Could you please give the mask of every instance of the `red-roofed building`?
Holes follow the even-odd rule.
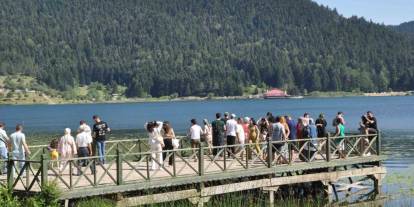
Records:
[[[269,90],[264,94],[264,98],[266,99],[279,98],[285,98],[290,96],[286,93],[286,91],[281,90],[277,88],[272,88],[274,89]]]

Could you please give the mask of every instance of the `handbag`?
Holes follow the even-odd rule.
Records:
[[[180,144],[179,145],[179,140],[175,138],[172,139],[172,144],[173,148],[179,148]]]

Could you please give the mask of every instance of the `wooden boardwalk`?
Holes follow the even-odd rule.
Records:
[[[360,176],[371,176],[380,186],[381,175],[385,174],[385,170],[379,163],[386,158],[380,155],[380,137],[376,135],[365,136],[359,135],[341,138],[319,138],[316,142],[309,139],[296,141],[260,143],[260,152],[253,150],[253,144],[215,147],[218,152],[215,156],[209,153],[209,149],[203,145],[196,149],[184,148],[167,151],[167,157],[163,163],[158,163],[161,167],[155,170],[151,169],[152,162],[147,141],[142,139],[113,141],[107,142],[106,163],[102,165],[97,163],[97,157],[91,157],[83,159],[89,162],[88,166],[79,166],[80,157],[67,160],[67,165],[63,171],[59,171],[59,163],[63,161],[50,161],[47,155],[43,154],[45,146],[32,146],[33,156],[24,162],[23,171],[17,168],[18,160],[4,160],[9,164],[8,169],[15,169],[14,177],[9,174],[0,176],[0,183],[12,189],[16,192],[26,192],[31,193],[40,191],[42,186],[47,183],[55,182],[63,193],[61,199],[74,199],[87,196],[136,192],[139,198],[135,197],[127,198],[120,202],[124,206],[143,204],[151,202],[163,202],[163,200],[156,201],[154,196],[146,195],[143,191],[151,189],[155,192],[160,189],[174,186],[184,190],[178,191],[171,191],[175,194],[170,200],[185,199],[196,199],[196,203],[201,203],[210,196],[230,192],[259,188],[265,188],[301,182],[310,182],[319,181],[329,183],[345,177]],[[216,181],[233,180],[231,184],[225,186],[212,184]],[[288,150],[284,152],[279,152],[275,144],[285,144]],[[244,148],[246,153],[242,156],[240,152],[233,154],[231,147],[238,149]],[[167,161],[171,156],[174,161],[172,165],[167,165]],[[187,146],[183,138],[180,146]],[[332,189],[326,184],[328,194]],[[91,172],[91,167],[96,169],[96,173]],[[241,181],[247,177],[251,181]],[[169,198],[165,194],[162,199]],[[341,152],[343,158],[338,157]],[[339,151],[344,146],[345,150]]]

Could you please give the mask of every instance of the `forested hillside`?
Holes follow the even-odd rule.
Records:
[[[414,37],[414,21],[409,21],[411,22],[406,22],[396,26],[391,26],[395,31],[411,35]]]
[[[388,28],[355,17],[348,19],[341,17],[336,11],[320,6],[309,0],[127,0],[120,1],[112,0],[38,0],[34,1],[14,0],[2,0],[0,6],[0,74],[21,74],[33,76],[53,88],[64,91],[76,86],[99,82],[113,89],[120,85],[127,87],[126,94],[131,97],[162,96],[176,93],[180,96],[213,94],[218,95],[240,95],[244,87],[250,85],[263,85],[286,88],[292,93],[307,91],[361,91],[412,90],[414,86],[414,41]]]

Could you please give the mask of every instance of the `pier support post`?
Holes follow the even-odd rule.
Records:
[[[268,187],[263,187],[262,190],[268,193],[269,193],[269,206],[273,207],[274,205],[274,199],[275,201],[274,197],[275,192],[277,192],[279,188],[279,186],[270,186]]]
[[[329,181],[321,181],[321,182],[323,186],[324,194],[330,204],[332,201],[332,195],[334,192],[336,197],[337,197],[337,193],[333,187],[333,184]]]
[[[379,194],[383,191],[381,190],[382,184],[382,180],[384,179],[385,175],[386,174],[376,174],[369,176],[373,181],[374,183],[374,188],[377,194]]]

